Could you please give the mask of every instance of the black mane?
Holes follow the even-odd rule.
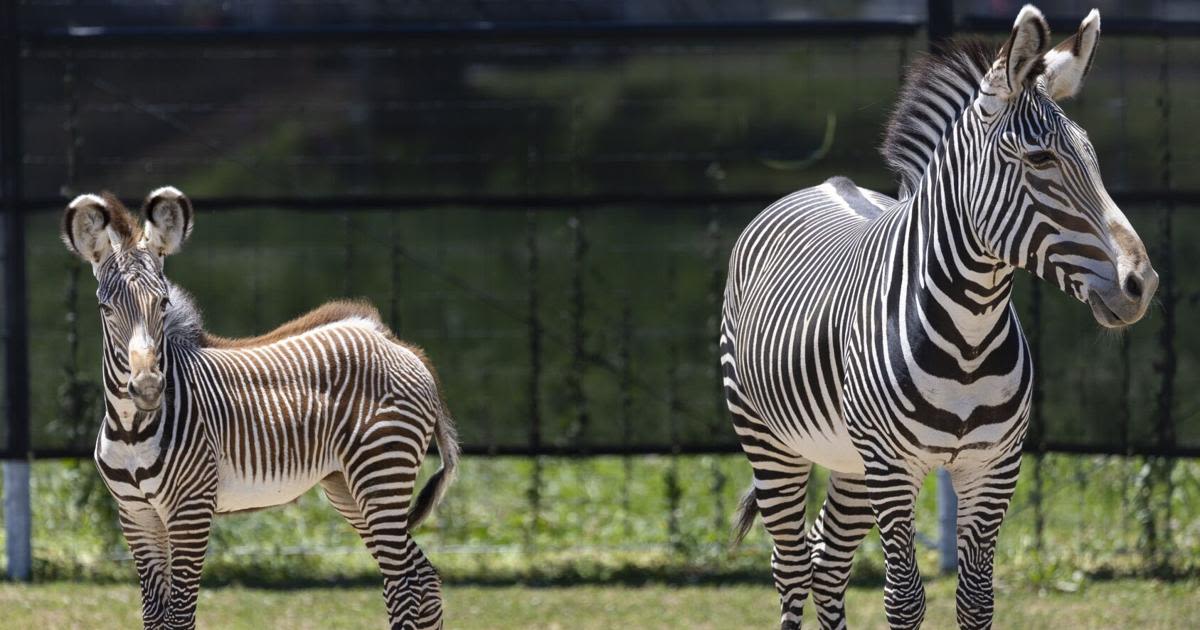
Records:
[[[975,39],[953,41],[934,52],[920,57],[909,67],[895,107],[889,119],[881,149],[883,157],[899,178],[901,199],[911,195],[946,133],[975,98],[982,78],[996,57],[996,47]]]

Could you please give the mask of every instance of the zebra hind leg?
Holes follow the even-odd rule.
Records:
[[[812,571],[808,540],[805,534],[805,512],[807,497],[807,484],[812,464],[795,456],[765,457],[761,452],[751,457],[754,474],[754,494],[758,509],[773,544],[771,564],[774,582],[781,599],[781,628],[785,630],[800,629],[804,605],[811,583]]]
[[[358,506],[358,517],[350,522],[363,522],[368,535],[363,538],[377,561],[384,579],[384,596],[391,628],[409,630],[442,628],[442,600],[440,576],[411,536],[408,526],[408,515],[416,470],[400,451],[394,458],[368,459],[370,464],[349,474],[346,485]],[[336,484],[323,482],[327,495],[336,506],[343,503],[344,497],[338,492],[336,501],[330,494],[330,486]],[[377,455],[378,450],[365,451]]]
[[[1016,452],[984,469],[951,469],[951,475],[958,497],[957,547],[958,583],[956,594],[957,621],[962,629],[991,629],[994,609],[993,571],[995,547],[1000,527],[1015,488],[1021,460],[1021,452]]]
[[[845,594],[855,553],[875,522],[863,476],[831,472],[827,494],[820,512],[808,533],[813,570],[812,590],[820,627],[827,630],[844,630],[847,626],[845,607]]]
[[[335,509],[347,520],[363,540],[372,557],[378,561],[375,541],[359,508],[357,503],[349,489],[345,477],[342,473],[333,473],[320,482],[327,498]]]
[[[756,507],[773,542],[772,573],[781,604],[781,629],[786,630],[800,630],[805,602],[812,578],[809,544],[805,532],[806,521],[807,485],[813,463],[790,452],[787,447],[774,437],[753,406],[743,397],[736,371],[734,332],[729,319],[723,317],[720,345],[725,399],[736,433],[753,470],[753,486],[743,502],[735,532],[735,544],[745,534],[753,518],[753,508]]]

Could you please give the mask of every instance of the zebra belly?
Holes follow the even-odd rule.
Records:
[[[799,433],[778,427],[771,427],[774,435],[787,436],[785,442],[797,455],[829,470],[843,473],[862,474],[865,469],[862,457],[852,443],[844,421],[839,418],[832,421],[833,429],[825,428],[823,432],[807,433]]]
[[[273,475],[266,477],[259,475],[251,475],[246,471],[236,469],[227,462],[222,461],[218,467],[217,512],[224,513],[256,509],[285,504],[298,498],[335,470],[335,466],[324,466],[298,471],[290,475]]]

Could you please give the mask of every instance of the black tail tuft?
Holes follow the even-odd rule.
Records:
[[[735,548],[740,544],[753,525],[758,512],[758,508],[755,489],[752,484],[740,501],[735,519],[733,535],[730,547]]]

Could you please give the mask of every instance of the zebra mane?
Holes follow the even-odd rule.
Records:
[[[164,334],[172,344],[182,344],[193,347],[200,346],[204,332],[202,315],[192,296],[181,288],[173,284],[169,284],[169,294],[170,304],[165,315],[164,324]]]
[[[184,345],[194,348],[220,348],[227,349],[246,348],[264,345],[326,325],[341,322],[360,322],[373,328],[385,335],[394,342],[404,346],[422,358],[422,350],[397,339],[384,323],[377,309],[366,301],[354,300],[336,300],[329,302],[277,327],[271,331],[254,337],[238,338],[227,338],[214,335],[204,329],[202,313],[192,296],[185,290],[168,282],[170,303],[164,318],[164,334],[171,343]]]
[[[900,180],[900,198],[911,196],[946,133],[975,98],[982,78],[996,57],[996,48],[979,40],[954,40],[938,50],[919,58],[909,67],[895,107],[889,119],[880,152]]]

